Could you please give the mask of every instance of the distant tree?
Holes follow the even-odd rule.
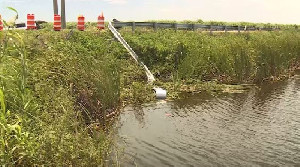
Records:
[[[204,22],[202,19],[198,19],[197,21],[196,19],[196,23],[198,23],[203,24]]]

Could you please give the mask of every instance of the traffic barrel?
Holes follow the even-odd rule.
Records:
[[[54,17],[54,24],[53,25],[54,31],[60,31],[61,29],[61,16],[57,14],[55,14]]]
[[[99,17],[98,15],[98,20],[97,27],[99,30],[103,30],[105,27],[104,21],[105,19],[103,13],[103,11]]]
[[[77,28],[78,30],[83,31],[85,30],[85,17],[81,15],[78,16],[78,21]]]
[[[36,29],[35,16],[34,14],[27,14],[27,30],[29,30]]]
[[[3,27],[2,16],[0,14],[0,31],[4,30],[3,29]]]

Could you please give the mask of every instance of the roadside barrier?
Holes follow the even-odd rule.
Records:
[[[276,31],[281,29],[278,26],[268,27],[245,26],[240,25],[242,26],[236,25],[237,26],[217,25],[207,25],[192,23],[193,24],[187,23],[173,23],[153,22],[124,22],[114,21],[113,24],[114,27],[120,29],[118,28],[128,27],[132,27],[132,31],[134,32],[137,26],[138,27],[154,28],[155,31],[159,29],[165,29],[186,30],[198,31],[197,30],[203,31],[208,31],[212,33],[214,31],[225,31],[223,32],[235,31],[239,32],[244,31],[272,31]]]
[[[78,30],[83,31],[85,30],[85,17],[81,15],[78,16],[78,21],[77,28]]]
[[[103,11],[99,17],[98,15],[98,20],[97,27],[100,31],[101,30],[105,29],[104,20],[105,19],[103,13]]]
[[[53,25],[54,31],[60,31],[61,29],[61,16],[56,14],[54,16],[54,24]]]
[[[29,30],[36,29],[35,16],[34,14],[27,14],[27,30]]]

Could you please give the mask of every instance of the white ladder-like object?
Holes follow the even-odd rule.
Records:
[[[145,69],[148,80],[148,82],[152,85],[155,80],[154,76],[153,75],[148,68],[143,62],[139,61],[139,59],[137,55],[134,51],[124,39],[121,35],[114,27],[110,21],[108,27],[110,30],[118,40],[126,49],[135,61],[139,64]],[[156,97],[159,99],[165,99],[167,95],[167,91],[161,88],[156,87],[152,88],[154,89],[156,93]]]

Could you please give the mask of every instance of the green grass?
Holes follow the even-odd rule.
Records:
[[[0,130],[0,165],[13,166],[102,166],[109,159],[113,143],[111,130],[107,123],[106,115],[115,111],[123,104],[148,102],[154,99],[152,86],[147,84],[147,78],[142,67],[138,66],[130,57],[126,51],[112,36],[108,30],[98,32],[92,24],[85,32],[70,29],[58,32],[50,31],[52,25],[46,24],[45,29],[37,31],[0,31]],[[300,51],[300,33],[296,31],[264,32],[243,33],[239,34],[229,33],[215,33],[211,35],[207,33],[200,32],[165,30],[153,31],[137,29],[135,33],[122,29],[121,33],[136,52],[158,79],[155,84],[166,88],[170,92],[169,97],[178,99],[178,92],[224,91],[243,90],[242,86],[227,86],[223,84],[257,83],[272,79],[276,79],[289,74],[299,65]],[[68,24],[71,29],[75,24]]]
[[[117,58],[126,53],[117,42],[113,41],[110,34],[106,32],[81,32],[75,31],[71,33],[67,30],[62,32],[40,31],[8,31],[0,33],[0,90],[4,91],[5,99],[1,97],[1,107],[2,111],[1,122],[1,135],[0,164],[10,166],[32,166],[36,165],[57,166],[94,166],[103,164],[110,150],[110,135],[106,125],[105,115],[117,109],[120,104],[120,60]]]
[[[192,80],[209,81],[216,81],[219,83],[236,84],[245,83],[258,83],[273,78],[279,78],[283,75],[288,74],[292,69],[298,65],[300,56],[300,47],[299,43],[300,37],[300,33],[296,31],[264,32],[258,32],[238,34],[232,33],[218,33],[211,35],[204,32],[176,31],[168,30],[161,30],[157,32],[150,31],[138,30],[134,33],[122,29],[121,32],[129,44],[130,44],[140,57],[149,67],[161,81],[188,81]]]

